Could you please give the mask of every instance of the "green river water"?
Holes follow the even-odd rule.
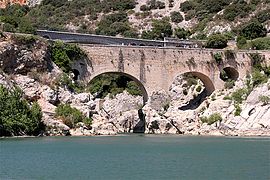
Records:
[[[145,135],[136,134],[132,135],[107,136],[99,137],[54,137],[32,138],[14,138],[0,139],[0,180],[16,179],[21,180],[30,180],[81,179],[108,180],[112,179],[119,180],[123,179],[128,180],[133,180],[150,179],[157,180],[161,179],[168,180],[178,179],[211,180],[270,180],[270,138],[250,138],[206,137],[173,136],[167,135]]]

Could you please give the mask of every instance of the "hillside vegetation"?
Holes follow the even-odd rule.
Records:
[[[266,37],[270,27],[270,0],[264,0],[186,0],[145,0],[141,1],[135,0],[76,0],[71,1],[63,0],[43,0],[39,5],[30,8],[25,6],[21,7],[18,5],[9,6],[5,9],[0,10],[0,21],[4,23],[4,30],[7,31],[29,33],[34,33],[36,29],[43,29],[73,31],[84,33],[92,33],[105,35],[152,39],[163,39],[163,37],[176,37],[182,39],[190,38],[197,39],[205,39],[211,34],[221,33],[225,35],[227,40],[233,39],[237,36],[241,42],[237,43],[239,48],[258,48],[269,49],[267,43],[259,47],[256,42],[251,42],[253,39]],[[269,39],[258,39],[263,43]]]

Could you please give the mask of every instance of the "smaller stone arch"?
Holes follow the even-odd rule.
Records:
[[[190,74],[194,76],[199,78],[203,83],[205,87],[207,94],[207,95],[211,95],[212,93],[215,89],[215,87],[211,79],[206,75],[200,72],[194,71],[189,71],[191,72],[187,72],[183,74]]]
[[[143,97],[143,104],[145,104],[148,100],[148,93],[144,85],[135,77],[127,73],[121,72],[112,71],[108,71],[106,72],[98,73],[92,76],[91,77],[89,83],[91,83],[91,82],[95,77],[105,74],[113,74],[122,75],[127,77],[134,81],[139,87],[142,93]]]
[[[223,68],[220,74],[220,79],[224,80],[222,81],[231,80],[237,80],[239,77],[239,73],[235,68],[231,67],[227,67]]]

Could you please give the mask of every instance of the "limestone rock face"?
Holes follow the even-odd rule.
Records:
[[[5,73],[10,74],[18,74],[27,75],[27,73],[35,70],[36,71],[40,73],[41,72],[45,72],[48,68],[49,67],[49,63],[47,60],[47,46],[43,43],[45,42],[37,41],[35,44],[31,45],[31,48],[27,47],[26,45],[22,45],[14,43],[15,44],[8,44],[1,49],[0,54],[0,67]]]

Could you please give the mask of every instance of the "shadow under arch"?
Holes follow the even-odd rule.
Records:
[[[215,89],[215,87],[211,79],[206,75],[202,73],[195,71],[189,71],[191,72],[187,72],[180,74],[178,74],[174,79],[181,75],[190,75],[194,76],[198,78],[203,82],[205,89],[197,96],[190,100],[189,100],[188,104],[185,105],[178,108],[178,109],[183,110],[193,110],[199,107],[201,103],[205,100],[206,97],[211,95]]]
[[[104,72],[96,74],[92,77],[91,78],[90,82],[89,80],[90,85],[92,81],[97,77],[101,75],[108,74],[110,74],[121,75],[129,78],[137,84],[140,89],[142,93],[143,99],[143,104],[144,106],[148,99],[148,94],[143,84],[135,77],[127,73],[122,72],[108,71],[109,72]]]
[[[221,70],[224,72],[225,72],[225,78],[223,74],[222,76],[222,72],[220,75],[220,79],[224,80],[222,81],[230,80],[228,79],[232,80],[236,80],[235,81],[239,78],[239,73],[235,68],[228,66],[230,67],[226,67]]]

